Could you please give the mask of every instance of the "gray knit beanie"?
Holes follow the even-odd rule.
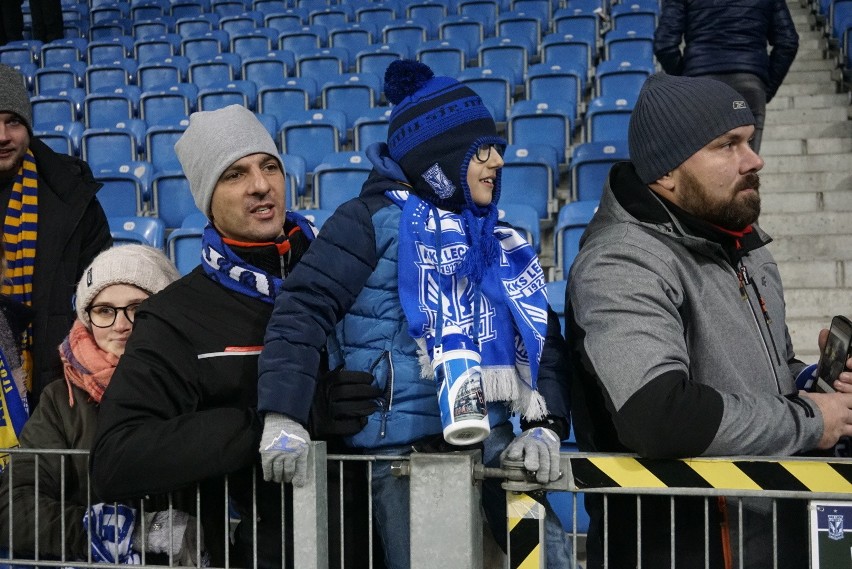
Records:
[[[151,294],[158,292],[181,276],[174,264],[158,249],[144,245],[131,244],[113,247],[100,253],[84,272],[76,290],[76,311],[78,317],[88,328],[92,327],[86,310],[100,292],[111,285],[120,284],[133,285]]]
[[[175,145],[175,150],[189,183],[197,207],[209,217],[211,200],[216,185],[221,174],[236,161],[246,156],[258,153],[266,153],[276,158],[282,167],[278,151],[273,140],[266,129],[251,111],[239,105],[232,105],[212,111],[200,111],[191,114],[189,126]]]
[[[18,115],[24,122],[31,135],[32,133],[32,109],[28,93],[25,86],[25,80],[22,74],[12,67],[0,63],[0,112],[9,112]]]
[[[641,180],[649,185],[677,167],[715,138],[737,127],[756,124],[753,115],[743,96],[726,84],[709,78],[674,76],[658,73],[649,77],[643,85],[630,119],[628,135],[628,142],[630,157]]]

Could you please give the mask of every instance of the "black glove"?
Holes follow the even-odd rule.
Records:
[[[311,425],[314,438],[321,438],[329,436],[337,436],[354,435],[366,425],[368,417],[379,409],[383,394],[381,389],[375,385],[373,376],[365,372],[344,370],[342,366],[325,374],[319,378],[311,412]]]

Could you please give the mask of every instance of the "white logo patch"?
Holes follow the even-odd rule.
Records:
[[[747,105],[745,101],[743,100],[737,100],[733,101],[733,109],[736,110],[746,109]]]
[[[454,185],[448,178],[437,163],[436,163],[421,175],[426,181],[435,191],[438,196],[443,199],[447,199],[455,193],[456,189]]]

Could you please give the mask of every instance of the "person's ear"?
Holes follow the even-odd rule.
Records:
[[[670,171],[665,174],[649,185],[656,190],[662,192],[671,193],[675,191],[676,183],[674,173]]]

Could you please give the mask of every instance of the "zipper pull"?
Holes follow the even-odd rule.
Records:
[[[381,415],[380,438],[385,438],[386,432],[387,415],[388,411],[385,407],[383,400],[380,404],[382,408]]]
[[[746,285],[748,276],[744,266],[741,266],[737,273],[739,284],[739,289],[743,300],[747,302],[748,298],[745,286]]]

